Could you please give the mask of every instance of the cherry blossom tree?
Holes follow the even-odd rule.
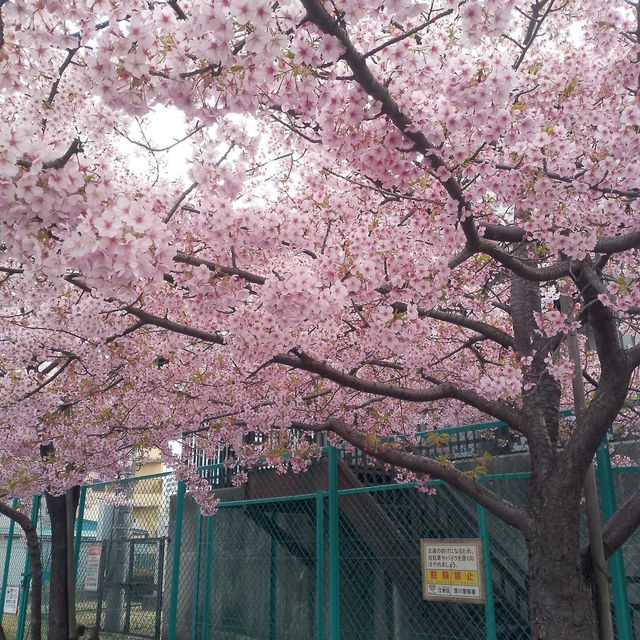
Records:
[[[0,184],[2,333],[0,485],[5,497],[45,489],[55,493],[93,477],[112,477],[140,449],[190,437],[211,454],[230,443],[246,464],[262,458],[303,469],[315,453],[313,439],[291,434],[327,432],[385,463],[447,482],[523,533],[529,553],[532,638],[597,638],[597,622],[579,551],[578,516],[584,477],[603,436],[628,416],[637,397],[640,218],[640,6],[631,0],[448,1],[350,0],[214,1],[0,0]],[[512,504],[459,468],[414,453],[410,437],[417,430],[488,418],[502,421],[529,442],[531,481],[527,503]],[[607,554],[623,545],[640,520],[640,493],[633,494],[604,529]],[[560,409],[573,407],[574,364],[567,353],[567,337],[578,330],[587,403],[572,422],[561,421]],[[147,132],[155,113],[170,107],[169,144],[153,142]],[[187,147],[187,178],[176,177],[172,152]],[[243,433],[264,432],[262,445],[243,444]],[[204,501],[207,491],[191,477],[195,493]]]

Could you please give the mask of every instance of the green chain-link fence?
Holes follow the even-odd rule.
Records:
[[[291,639],[366,640],[523,640],[529,637],[527,594],[527,553],[522,536],[458,492],[439,482],[434,482],[435,493],[397,482],[393,472],[356,453],[327,448],[306,473],[279,473],[269,467],[250,472],[247,483],[234,488],[224,465],[213,465],[200,469],[221,500],[215,515],[206,517],[182,484],[167,473],[82,487],[76,525],[76,595],[78,623],[99,628],[102,638],[136,637],[169,640],[287,640]],[[483,552],[486,603],[467,604],[422,600],[420,539],[454,539],[480,539]],[[29,567],[22,538],[9,521],[2,521],[0,555],[0,602],[5,601],[2,623],[9,640],[25,639],[29,625]],[[636,532],[610,562],[613,610],[618,640],[640,639],[640,533]],[[527,459],[515,441],[506,455],[495,455],[488,475],[478,477],[511,501],[523,505],[527,500],[528,473],[520,471]],[[597,470],[604,519],[636,489],[640,476],[640,467],[611,468],[605,449],[600,451]],[[459,429],[449,443],[451,457],[474,459],[497,442],[495,435],[473,439]],[[30,512],[41,536],[45,577],[44,602],[47,598],[50,534],[45,510],[36,496]]]

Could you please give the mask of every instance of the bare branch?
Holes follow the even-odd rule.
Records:
[[[57,94],[62,76],[67,67],[68,67],[79,48],[79,46],[67,50],[67,55],[65,59],[58,70],[58,76],[53,84],[48,97],[44,103],[51,107]],[[43,123],[43,128],[46,123],[46,119]]]
[[[623,252],[632,249],[640,249],[640,232],[631,232],[625,235],[605,237],[598,240],[594,249],[595,252],[609,254]]]
[[[72,142],[66,152],[58,158],[53,160],[43,162],[42,167],[44,169],[62,169],[73,156],[83,151],[82,145],[79,139],[75,138]],[[31,168],[33,161],[24,159],[20,159],[16,161],[17,165],[27,169]]]
[[[532,12],[530,16],[530,21],[525,35],[524,42],[520,45],[521,51],[512,68],[516,70],[520,67],[530,47],[539,33],[540,27],[551,11],[553,6],[554,0],[541,0],[532,4]],[[544,13],[540,13],[544,7]]]
[[[378,359],[374,358],[368,358],[361,363],[364,365],[375,366],[385,368],[389,368],[394,369],[400,371],[404,368],[401,364],[393,362]]]
[[[145,326],[144,322],[140,321],[133,324],[128,327],[120,333],[111,336],[106,339],[104,343],[109,343],[136,331],[136,330]]]
[[[188,20],[187,16],[179,5],[177,0],[167,0],[167,4],[173,9],[176,15],[179,20]]]
[[[335,418],[331,418],[320,424],[292,423],[293,428],[315,432],[330,431],[369,455],[381,461],[395,466],[443,480],[480,504],[508,524],[526,533],[531,525],[530,517],[524,509],[500,497],[485,487],[475,479],[448,465],[441,465],[435,460],[403,451],[394,443],[390,444],[371,437]]]
[[[197,187],[199,183],[195,180],[187,189],[182,192],[174,204],[170,209],[163,219],[163,223],[168,223],[181,204],[188,195]]]
[[[148,151],[155,153],[159,153],[168,151],[187,140],[200,131],[205,128],[205,125],[197,124],[192,131],[191,131],[183,137],[164,147],[152,147],[146,143],[135,140],[131,138],[125,133],[121,131],[118,131],[127,141]]]
[[[31,397],[43,389],[55,380],[58,376],[62,374],[67,367],[74,361],[78,358],[75,356],[71,355],[55,371],[52,375],[47,378],[35,388],[30,391],[22,396],[19,400],[21,402]]]
[[[5,273],[9,275],[13,275],[20,274],[24,273],[24,269],[20,267],[8,267],[0,266],[0,272]]]
[[[175,203],[168,212],[163,220],[164,223],[168,223],[186,197],[198,186],[199,182],[194,181],[179,197]],[[227,157],[236,144],[232,141],[227,149],[215,164],[216,167],[220,165]]]
[[[235,276],[239,277],[251,283],[261,285],[265,284],[266,278],[235,267],[224,266],[205,259],[199,258],[179,251],[173,258],[174,262],[188,264],[195,266],[205,266],[214,273]]]
[[[363,54],[364,59],[372,56],[386,48],[418,33],[437,21],[453,12],[453,9],[447,9],[432,18],[409,30],[399,35],[389,39],[380,45]]]
[[[148,324],[163,328],[169,331],[192,337],[207,342],[221,345],[225,344],[223,336],[219,333],[210,332],[179,323],[171,321],[165,318],[146,312],[141,309],[133,307],[127,307],[124,311],[140,319],[144,324]]]
[[[270,118],[275,121],[282,125],[294,133],[298,135],[308,141],[315,144],[319,144],[323,141],[318,138],[312,138],[298,129],[292,125],[280,119],[274,115],[270,113]]]
[[[479,222],[479,226],[484,230],[483,238],[487,240],[491,240],[504,242],[515,243],[523,241],[526,233],[523,228],[511,225],[503,225]]]

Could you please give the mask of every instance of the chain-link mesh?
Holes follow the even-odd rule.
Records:
[[[79,511],[82,520],[75,530],[81,532],[76,544],[76,599],[77,623],[89,628],[99,628],[103,633],[150,638],[159,638],[161,634],[166,547],[166,533],[169,517],[170,496],[175,487],[175,480],[166,473],[151,477],[127,479],[116,483],[104,483],[84,488]]]
[[[528,599],[527,552],[524,538],[521,532],[509,526],[493,515],[488,514],[488,524],[487,535],[491,564],[491,583],[493,591],[494,611],[497,638],[508,640],[524,640],[529,638],[530,634],[528,616]],[[504,476],[499,480],[486,479],[491,483],[491,489],[514,504],[525,505],[528,497],[529,489],[528,474],[521,473]]]
[[[188,572],[192,583],[182,589],[178,602],[177,638],[292,638],[314,637],[318,619],[316,589],[318,565],[317,551],[318,513],[322,514],[322,503],[318,503],[317,491],[326,490],[326,460],[320,460],[306,473],[280,472],[269,467],[250,472],[246,483],[239,487],[215,487],[227,479],[216,467],[203,469],[203,477],[209,479],[221,501],[215,517],[201,517],[193,501],[187,495],[183,509],[183,542],[188,540],[189,551],[182,549],[179,573]]]
[[[434,482],[435,491],[421,491],[412,484],[397,484],[394,472],[361,454],[339,454],[334,468],[325,452],[306,473],[280,472],[266,466],[249,473],[247,483],[234,487],[227,466],[213,465],[200,470],[222,502],[213,516],[204,515],[191,495],[168,473],[82,488],[76,526],[76,590],[77,622],[89,628],[99,627],[102,640],[130,637],[182,640],[258,640],[329,638],[331,628],[343,640],[485,640],[522,640],[529,639],[527,557],[523,536],[444,483]],[[484,548],[486,605],[423,600],[420,540],[425,539],[481,539]],[[30,578],[24,542],[15,526],[9,555],[9,521],[0,520],[0,578],[7,562],[5,609],[2,623],[8,639],[27,636],[31,614],[23,586]],[[626,593],[634,637],[640,637],[640,535],[637,531],[623,546]],[[518,471],[481,477],[493,490],[517,505],[525,505],[528,497],[528,474]],[[46,626],[51,548],[51,530],[43,499],[41,508],[33,513],[41,540],[43,567],[44,633]],[[619,506],[637,487],[640,468],[614,469],[615,496]],[[329,492],[331,473],[338,492]]]
[[[623,560],[623,566],[628,602],[629,620],[634,638],[640,638],[640,528],[635,531],[623,545],[621,549]],[[616,499],[618,506],[623,504],[626,499],[637,489],[640,482],[640,468],[623,468],[615,469],[613,474]]]

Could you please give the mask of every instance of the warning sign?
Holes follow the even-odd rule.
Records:
[[[485,599],[483,584],[482,543],[481,539],[421,539],[421,553],[423,596],[424,600],[445,600],[457,602],[476,603],[484,603]]]
[[[86,565],[86,569],[84,586],[84,590],[96,592],[98,590],[100,571],[100,565],[102,549],[102,545],[97,545],[89,547]]]
[[[20,586],[7,586],[5,594],[5,598],[4,603],[3,612],[9,614],[15,614],[17,613],[20,590]]]

